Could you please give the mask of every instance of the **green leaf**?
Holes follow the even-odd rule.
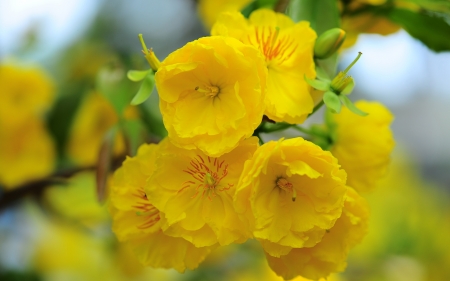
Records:
[[[241,13],[247,18],[249,17],[252,12],[258,9],[263,8],[267,8],[272,9],[276,3],[278,1],[276,0],[256,0],[251,2],[241,10]]]
[[[250,3],[241,10],[241,12],[244,16],[244,17],[248,18],[252,12],[258,8],[257,3],[257,1],[253,1]]]
[[[450,1],[446,0],[405,0],[408,2],[414,3],[418,5],[424,9],[434,12],[450,15]]]
[[[84,96],[88,91],[89,86],[81,82],[77,83],[66,83],[60,91],[61,95],[59,95],[54,105],[48,115],[47,125],[56,145],[59,156],[64,155],[66,149],[67,149],[66,145],[70,135],[71,125],[77,113],[79,107],[83,101]]]
[[[414,12],[406,9],[393,8],[388,11],[388,18],[394,22],[400,25],[412,36],[423,42],[429,48],[437,52],[450,50],[450,25],[443,17],[439,17],[429,12],[425,11]]]
[[[143,143],[144,143],[145,134],[146,132],[145,127],[142,121],[138,119],[132,119],[130,120],[124,120],[122,123],[122,129],[123,127],[125,137],[130,147],[130,155],[132,156],[136,155],[137,150],[139,146]]]
[[[134,70],[130,70],[127,72],[127,76],[131,81],[138,82],[143,80],[147,75],[151,69],[143,71]]]
[[[331,29],[340,27],[340,14],[336,0],[291,0],[287,9],[287,15],[291,17],[295,22],[302,21],[308,21],[319,37],[324,32]],[[317,76],[320,80],[330,80],[335,76],[337,68],[337,55],[336,53],[325,59],[315,59]]]
[[[323,100],[327,107],[328,108],[334,113],[339,113],[341,109],[341,102],[338,96],[334,93],[330,91],[326,91],[323,97]]]
[[[111,104],[115,110],[118,116],[122,116],[125,109],[129,104],[131,99],[130,95],[134,90],[133,88],[137,85],[126,78],[126,74],[124,70],[121,66],[112,65],[108,65],[103,67],[97,74],[96,81],[96,88]]]
[[[287,15],[291,17],[295,22],[302,21],[302,20],[310,22],[311,26],[316,32],[319,35],[328,30],[336,27],[340,27],[340,15],[338,7],[338,1],[334,0],[291,0],[288,6]]]
[[[326,59],[317,59],[315,60],[316,72],[317,77],[321,80],[327,81],[331,81],[336,75],[337,71],[337,57],[338,57],[337,53],[336,53]]]
[[[142,103],[149,98],[154,88],[155,84],[155,80],[154,73],[150,72],[145,78],[142,82],[142,83],[137,93],[134,97],[131,102],[131,105],[137,105]]]
[[[352,112],[358,115],[362,116],[366,116],[369,114],[365,112],[364,112],[356,107],[347,96],[341,94],[340,99],[347,108]]]
[[[327,82],[325,81],[315,80],[309,79],[305,74],[304,78],[307,83],[314,88],[318,90],[325,91],[329,90],[330,86],[330,82],[328,80]]]

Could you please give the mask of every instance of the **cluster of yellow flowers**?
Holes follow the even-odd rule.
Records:
[[[302,123],[314,109],[312,89],[304,79],[316,77],[313,53],[316,35],[307,22],[294,23],[288,16],[261,8],[253,12],[247,20],[238,12],[224,13],[212,28],[212,35],[189,43],[171,54],[161,64],[156,73],[156,84],[160,97],[160,108],[169,136],[158,144],[143,144],[136,156],[127,159],[114,175],[110,192],[110,211],[113,217],[113,229],[119,240],[129,244],[143,264],[154,267],[173,268],[179,271],[196,268],[215,247],[257,239],[265,251],[269,265],[276,274],[288,279],[300,276],[311,279],[320,279],[345,268],[347,255],[350,249],[360,242],[367,230],[368,209],[366,201],[357,193],[372,188],[375,182],[385,171],[393,144],[392,134],[389,128],[392,117],[388,110],[378,103],[361,102],[357,105],[368,113],[369,117],[356,116],[345,108],[339,115],[329,113],[326,130],[329,134],[330,152],[301,137],[271,141],[261,145],[253,134],[265,115],[273,121],[294,124]]]
[[[50,79],[40,69],[15,66],[11,65],[0,65],[0,186],[6,189],[12,189],[28,181],[37,179],[51,173],[55,163],[55,154],[53,141],[46,129],[43,119],[45,113],[53,102],[54,88]]]

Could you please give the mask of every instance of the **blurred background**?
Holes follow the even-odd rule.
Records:
[[[128,69],[147,69],[137,34],[142,33],[147,43],[161,60],[188,42],[209,34],[199,15],[196,0],[136,0],[132,1],[104,0],[0,0],[0,65],[29,68],[30,80],[43,77],[30,87],[46,89],[39,96],[42,105],[32,119],[42,123],[32,125],[21,121],[21,129],[13,137],[7,134],[8,127],[23,115],[18,108],[6,109],[0,105],[8,121],[0,126],[0,167],[10,180],[0,192],[0,280],[268,280],[278,280],[267,268],[261,250],[251,242],[240,246],[231,246],[214,253],[199,270],[182,275],[172,271],[143,269],[112,234],[106,207],[97,203],[93,166],[109,129],[121,120],[126,120],[127,126],[137,134],[136,143],[150,140],[140,138],[139,129],[145,127],[159,139],[164,136],[155,92],[140,108],[123,108],[123,116],[116,116],[112,88],[118,88],[132,97],[140,85],[126,80],[123,75]],[[372,212],[368,237],[351,254],[346,272],[332,277],[336,280],[450,280],[450,138],[450,52],[435,53],[399,27],[387,35],[361,33],[354,44],[342,50],[340,65],[344,69],[360,51],[364,54],[350,72],[357,84],[351,99],[379,100],[396,115],[392,127],[397,142],[389,173],[376,190],[367,196]],[[35,159],[24,158],[21,165],[30,165],[43,168],[30,176],[31,183],[15,178],[13,168],[7,160],[13,153],[7,141],[30,148],[27,155],[34,155]],[[126,147],[130,147],[119,135],[113,145],[114,159],[119,163]],[[13,78],[8,78],[4,69],[0,74],[0,90]],[[58,170],[58,175],[49,182],[35,181],[49,175]],[[8,186],[19,186],[26,191],[7,194]],[[39,147],[38,151],[25,143],[27,139]],[[140,116],[143,122],[135,122]]]

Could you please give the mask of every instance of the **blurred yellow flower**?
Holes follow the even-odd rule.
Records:
[[[255,46],[265,58],[266,64],[268,70],[267,91],[265,102],[266,106],[265,114],[271,119],[278,122],[301,123],[305,120],[308,114],[312,112],[314,104],[311,94],[311,87],[306,83],[304,76],[314,79],[316,75],[313,54],[314,43],[317,36],[314,30],[310,28],[309,23],[304,21],[295,23],[286,15],[266,9],[261,9],[253,12],[248,20],[239,12],[230,12],[222,14],[212,29],[211,34],[216,35],[231,36],[249,45]]]
[[[398,31],[401,27],[391,21],[384,16],[369,12],[357,12],[364,9],[366,4],[367,5],[377,6],[385,4],[388,0],[353,0],[346,3],[344,14],[341,18],[341,28],[346,31],[346,39],[343,44],[343,48],[347,48],[355,44],[358,37],[361,33],[368,33],[384,35],[388,35]],[[341,0],[341,11],[343,5]]]
[[[233,206],[233,198],[237,184],[246,160],[250,159],[258,145],[258,139],[253,137],[243,141],[232,151],[217,158],[210,157],[198,150],[188,150],[177,148],[168,141],[162,144],[158,152],[160,156],[157,160],[157,167],[154,173],[147,183],[146,192],[153,205],[164,213],[163,231],[167,234],[173,236],[182,237],[199,247],[215,245],[215,244],[226,245],[234,242],[242,243],[252,236],[249,230],[238,217]]]
[[[92,171],[85,171],[74,175],[68,180],[67,184],[57,185],[46,188],[43,195],[46,203],[50,206],[52,210],[63,216],[76,222],[92,228],[107,222],[109,222],[109,216],[106,208],[99,203],[96,196],[96,190],[95,173]]]
[[[376,102],[359,101],[354,104],[363,111],[368,113],[368,116],[360,116],[353,113],[345,107],[340,114],[335,114],[329,113],[328,117],[334,129],[332,134],[335,139],[330,151],[338,159],[339,163],[347,173],[347,184],[359,192],[365,192],[373,189],[376,183],[386,172],[390,159],[390,155],[394,145],[394,141],[392,132],[389,127],[394,117],[385,106]]]
[[[346,31],[347,36],[342,46],[346,48],[350,47],[355,44],[358,37],[361,33],[377,34],[384,35],[388,35],[397,32],[401,27],[394,23],[383,17],[372,14],[364,14],[358,15],[350,17],[343,17],[342,19],[341,28]]]
[[[55,159],[54,144],[42,121],[43,116],[53,101],[54,87],[51,81],[42,70],[35,68],[24,68],[6,65],[0,65],[0,181],[0,185],[7,189],[13,189],[19,185],[48,175],[53,171]]]
[[[42,275],[42,280],[54,281],[65,280],[101,280],[104,278],[111,281],[114,276],[113,269],[110,265],[109,259],[102,240],[79,229],[74,225],[65,224],[48,221],[42,215],[40,226],[33,228],[36,241],[34,247],[32,257],[33,268]]]
[[[14,128],[0,129],[0,185],[7,189],[12,189],[21,184],[47,176],[53,171],[55,163],[55,150],[53,141],[47,132],[45,126],[39,119],[31,118]]]
[[[159,150],[157,145],[148,145],[144,144],[139,149],[136,157],[126,159],[122,167],[116,171],[111,185],[110,200],[110,212],[113,218],[113,230],[120,241],[125,242],[132,248],[138,259],[143,265],[159,268],[173,268],[182,273],[186,268],[193,269],[197,267],[211,251],[212,247],[197,248],[191,243],[181,238],[173,237],[168,236],[162,232],[160,219],[164,216],[155,206],[150,203],[144,190],[144,187],[148,178],[155,171],[155,166],[156,154]]]
[[[345,185],[346,176],[344,171],[340,169],[336,159],[328,151],[324,151],[316,145],[301,138],[295,138],[287,140],[272,141],[265,144],[258,149],[251,160],[247,162],[239,182],[234,200],[236,210],[248,220],[255,237],[260,241],[266,252],[273,256],[286,255],[292,248],[311,247],[318,243],[327,230],[333,226],[336,220],[341,214],[344,203],[344,196],[347,189]]]
[[[209,30],[213,25],[217,19],[220,13],[228,11],[240,11],[253,1],[251,0],[199,0],[198,5],[198,10],[200,17],[205,25]]]
[[[104,139],[106,133],[117,123],[119,119],[114,109],[107,99],[97,92],[90,92],[83,100],[75,116],[70,133],[67,146],[69,156],[76,164],[86,166],[95,164],[98,159],[98,154]],[[113,150],[116,155],[125,152],[125,145],[122,135],[118,134],[115,140]],[[134,107],[129,106],[125,112],[125,118],[136,118],[137,114]]]
[[[449,280],[450,274],[450,245],[449,241],[450,227],[450,195],[447,184],[436,185],[435,170],[428,170],[428,176],[434,177],[430,181],[423,178],[424,173],[423,166],[415,162],[415,156],[402,153],[395,153],[388,174],[379,183],[377,189],[366,196],[371,208],[371,217],[369,223],[370,230],[363,243],[351,252],[349,263],[353,271],[362,272],[372,280]]]
[[[188,149],[199,149],[206,154],[213,157],[217,157],[235,148],[242,139],[250,137],[261,121],[263,114],[267,72],[263,59],[258,50],[251,46],[245,45],[234,38],[215,36],[201,38],[186,45],[168,56],[162,63],[156,74],[156,84],[160,97],[160,107],[164,123],[171,141],[177,146]]]
[[[37,68],[26,68],[7,65],[0,65],[0,125],[2,129],[20,126],[31,118],[32,119],[36,118],[40,119],[51,105],[54,97],[54,85],[48,76],[41,70]]]
[[[345,270],[347,257],[350,249],[360,242],[367,232],[368,218],[368,206],[366,201],[361,197],[352,188],[348,188],[344,208],[341,216],[332,228],[328,230],[319,243],[312,247],[292,249],[288,254],[278,258],[266,255],[270,267],[279,275],[286,279],[291,279],[300,275],[307,278],[315,280],[326,277],[333,272],[339,272]]]

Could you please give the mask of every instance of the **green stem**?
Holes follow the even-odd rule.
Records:
[[[298,131],[308,135],[313,135],[311,136],[316,135],[314,134],[309,130],[304,128],[297,125],[292,125],[292,129],[293,128]]]
[[[319,104],[316,105],[313,110],[308,116],[309,117],[312,115],[324,105],[324,103],[323,99],[322,99]]]
[[[356,58],[343,72],[344,74],[348,74],[347,73],[359,59],[361,57],[362,53],[363,52],[358,52],[358,54]]]

